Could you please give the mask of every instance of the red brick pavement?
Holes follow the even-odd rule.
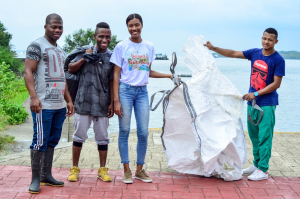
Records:
[[[127,185],[122,182],[123,175],[123,171],[109,171],[113,181],[109,183],[97,179],[97,169],[81,169],[80,178],[77,182],[68,182],[66,179],[69,173],[69,169],[65,168],[53,168],[54,177],[65,182],[65,187],[57,187],[41,186],[41,190],[39,194],[33,194],[27,193],[31,178],[31,174],[30,167],[18,166],[0,166],[0,199],[4,198],[7,199],[11,198],[18,199],[32,198],[39,199],[80,199],[103,198],[119,198],[126,199],[155,198],[176,199],[207,198],[216,199],[220,198],[241,199],[295,199],[300,198],[300,178],[294,177],[271,177],[267,180],[257,182],[249,181],[245,177],[241,180],[233,182],[226,182],[220,179],[199,177],[197,176],[174,173],[152,172],[148,172],[149,176],[153,178],[153,183],[144,183],[139,180],[134,179],[134,183]]]

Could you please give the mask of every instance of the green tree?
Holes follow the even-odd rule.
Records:
[[[112,35],[111,41],[108,47],[110,50],[114,50],[115,46],[122,40],[117,40],[117,36],[116,35]]]
[[[0,22],[0,63],[4,62],[10,66],[9,68],[14,72],[20,75],[23,73],[24,67],[24,66],[20,60],[16,59],[17,55],[17,53],[16,52],[12,50],[12,45],[10,42],[12,38],[12,34],[8,33],[6,28],[5,28],[4,24]]]
[[[24,70],[24,66],[20,60],[18,59],[16,59],[16,53],[13,51],[8,51],[10,50],[6,47],[0,46],[0,63],[3,62],[4,62],[10,66],[9,68],[15,73],[19,75],[22,75]]]
[[[0,20],[0,46],[6,47],[10,48],[8,49],[11,50],[10,47],[10,41],[12,38],[12,34],[11,34],[5,31],[8,29],[5,28],[3,22],[2,24]]]
[[[63,50],[66,52],[70,52],[76,48],[86,45],[95,45],[96,43],[96,42],[93,35],[94,35],[94,31],[90,28],[89,28],[86,30],[80,29],[76,31],[71,35],[71,34],[66,36],[65,39],[65,45],[63,46]],[[121,40],[117,40],[117,36],[116,35],[112,35],[111,42],[109,46],[107,47],[111,50],[113,50],[115,47],[120,41]]]

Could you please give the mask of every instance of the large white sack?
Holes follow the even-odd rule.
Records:
[[[182,86],[177,87],[169,94],[165,108],[164,123],[162,138],[166,152],[168,162],[168,166],[180,172],[207,176],[216,175],[227,180],[236,180],[241,178],[242,174],[241,170],[245,163],[247,155],[242,124],[240,119],[243,106],[242,96],[234,86],[219,70],[216,65],[215,60],[208,48],[202,45],[206,42],[202,36],[191,36],[182,50],[185,53],[184,60],[186,64],[193,72],[191,80],[187,81],[188,93],[197,116],[194,121],[192,118],[185,102]],[[236,171],[229,172],[223,170],[223,165],[226,163],[234,167]]]

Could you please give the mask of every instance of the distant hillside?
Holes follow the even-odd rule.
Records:
[[[278,51],[283,57],[285,59],[300,59],[300,52],[296,51]],[[212,53],[215,58],[223,58],[225,57],[217,53]]]
[[[296,51],[278,51],[283,57],[285,59],[300,59],[300,52]]]

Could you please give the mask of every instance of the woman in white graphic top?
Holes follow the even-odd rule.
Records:
[[[156,78],[173,78],[172,74],[164,74],[151,70],[151,64],[154,59],[155,53],[153,44],[147,41],[142,39],[141,34],[143,26],[142,17],[138,14],[130,14],[126,20],[126,25],[131,36],[118,44],[115,48],[110,60],[114,65],[114,78],[113,82],[114,94],[114,113],[119,116],[119,138],[118,142],[120,155],[124,168],[124,174],[123,183],[133,183],[132,176],[129,166],[128,143],[128,139],[130,131],[130,125],[132,110],[133,107],[137,125],[137,135],[138,139],[137,146],[137,165],[135,178],[142,180],[144,182],[152,182],[152,180],[143,169],[147,148],[149,117],[149,101],[147,87],[149,77]]]

